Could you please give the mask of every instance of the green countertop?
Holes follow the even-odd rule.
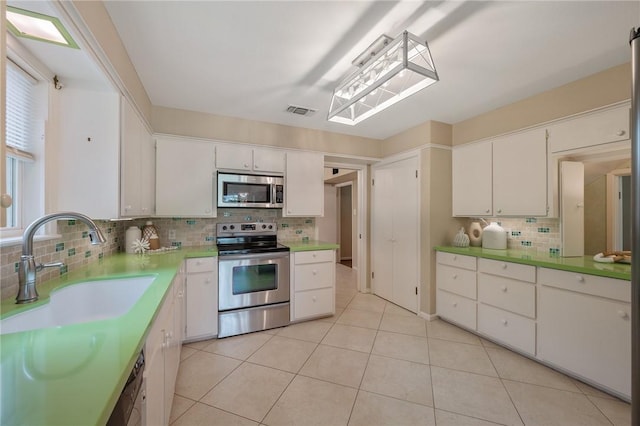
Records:
[[[570,257],[552,257],[529,252],[525,250],[499,250],[485,249],[478,247],[470,247],[464,248],[448,246],[437,246],[434,250],[445,252],[511,262],[580,273],[627,280],[631,280],[631,265],[620,263],[603,263],[595,262],[592,256]]]
[[[305,251],[322,250],[331,250],[339,248],[339,244],[331,243],[324,242],[316,240],[310,240],[308,241],[281,241],[282,244],[289,247],[291,252]]]
[[[1,302],[0,319],[47,303],[51,292],[56,289],[82,281],[112,278],[151,275],[155,276],[153,283],[128,313],[114,319],[8,334],[0,336],[0,372],[1,382],[0,425],[98,425],[106,423],[123,387],[166,293],[184,258],[191,257],[208,257],[217,255],[216,247],[198,247],[147,255],[115,254],[38,286],[40,301],[27,305],[15,305],[13,298]]]

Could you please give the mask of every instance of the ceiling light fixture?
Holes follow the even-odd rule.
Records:
[[[58,18],[14,7],[7,5],[6,16],[8,24],[8,29],[17,37],[21,37],[39,41],[43,41],[73,48],[79,48],[71,36]]]
[[[395,40],[383,35],[352,62],[360,68],[342,81],[334,91],[327,120],[353,126],[401,100],[429,86],[439,80],[427,43],[421,41],[411,33],[405,31]]]

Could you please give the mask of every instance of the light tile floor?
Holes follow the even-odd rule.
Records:
[[[191,343],[184,346],[170,421],[172,425],[323,425],[524,425],[630,425],[629,404],[445,322],[439,320],[428,322],[405,310],[373,295],[356,293],[353,271],[343,265],[337,264],[336,316],[293,325],[283,328],[222,339]]]

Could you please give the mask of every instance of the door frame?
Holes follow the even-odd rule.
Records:
[[[367,203],[368,199],[366,191],[367,187],[365,186],[369,179],[368,164],[361,164],[345,162],[325,161],[325,167],[353,170],[357,172],[357,179],[356,183],[357,193],[357,212],[358,224],[357,229],[353,229],[352,232],[357,232],[357,267],[355,267],[357,280],[357,291],[365,293],[371,292],[367,286],[367,272],[369,269],[367,259],[367,249],[369,242],[369,236],[367,232],[368,226]]]
[[[353,182],[343,182],[345,183],[334,184],[338,192],[338,198],[337,202],[338,210],[338,224],[337,222],[338,238],[340,242],[342,239],[342,221],[340,220],[340,216],[342,207],[341,192],[342,188],[346,187],[350,187],[353,192]],[[352,254],[353,250],[354,235],[357,235],[357,230],[354,226],[354,218],[351,212],[350,216],[352,224],[352,231],[350,236],[352,240]],[[338,262],[341,262],[342,258],[342,250],[341,248],[337,251],[341,254],[338,258]],[[353,195],[350,208],[352,213],[353,207]],[[355,248],[357,252],[357,245]],[[351,259],[353,260],[353,254]],[[356,264],[356,270],[358,269]]]

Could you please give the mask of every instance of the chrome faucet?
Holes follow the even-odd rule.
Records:
[[[64,266],[64,263],[60,262],[36,265],[34,260],[33,249],[33,239],[36,231],[44,224],[52,220],[69,219],[76,219],[84,223],[90,228],[89,233],[89,237],[92,245],[102,244],[107,241],[93,220],[87,216],[79,213],[71,212],[60,212],[46,215],[36,220],[27,227],[23,234],[22,253],[19,265],[19,287],[16,302],[18,304],[30,303],[38,300],[38,294],[36,288],[36,273],[46,267]]]

